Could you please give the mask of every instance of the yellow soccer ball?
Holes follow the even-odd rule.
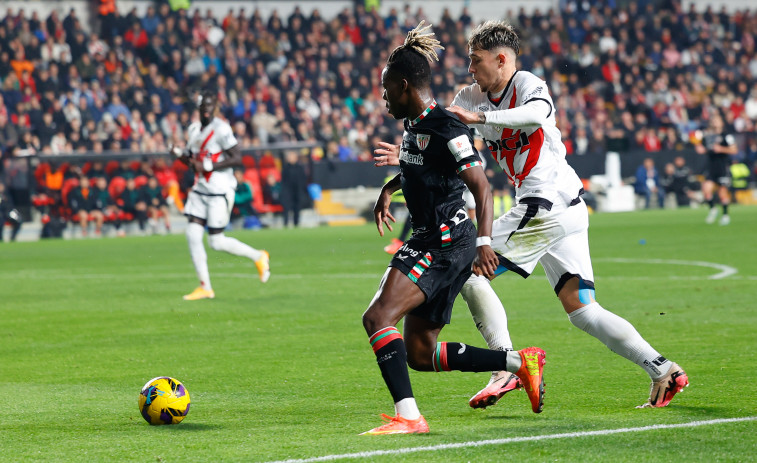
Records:
[[[138,403],[140,411],[144,419],[151,425],[176,424],[180,423],[189,412],[190,404],[190,397],[188,391],[181,382],[173,378],[164,376],[151,379],[145,384],[140,393]]]

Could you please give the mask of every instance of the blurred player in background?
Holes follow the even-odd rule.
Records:
[[[716,189],[721,203],[723,214],[720,219],[720,225],[728,225],[730,221],[728,210],[731,200],[729,190],[732,181],[730,171],[731,157],[739,152],[733,135],[726,132],[723,120],[718,114],[711,118],[710,129],[704,136],[701,144],[696,144],[695,148],[698,154],[708,154],[708,166],[706,179],[702,186],[702,192],[705,200],[708,204],[710,209],[705,222],[710,224],[715,222],[718,213],[715,203],[714,195]]]
[[[374,208],[374,215],[379,234],[383,236],[383,224],[390,228],[394,218],[389,211],[392,193],[402,188],[412,220],[413,234],[393,257],[376,293],[363,317],[363,324],[375,354],[382,375],[395,403],[395,416],[384,415],[387,423],[364,433],[370,435],[427,433],[429,429],[414,399],[407,366],[420,371],[480,371],[508,370],[518,375],[526,387],[533,411],[539,413],[542,408],[544,351],[537,348],[506,352],[478,348],[459,343],[437,342],[438,334],[450,320],[452,307],[458,291],[471,274],[471,264],[477,273],[493,276],[498,260],[490,245],[492,206],[489,185],[469,129],[447,111],[437,105],[430,88],[430,59],[437,59],[438,42],[422,23],[409,32],[404,44],[393,50],[382,73],[383,96],[389,113],[396,119],[404,119],[404,134],[399,158],[400,173],[384,185]],[[476,199],[476,213],[480,227],[478,233],[468,215],[461,195],[466,185]],[[404,339],[395,326],[404,317]]]
[[[217,96],[212,92],[206,91],[200,96],[199,113],[200,120],[191,124],[188,129],[187,149],[183,152],[177,148],[171,148],[172,154],[180,156],[181,160],[192,167],[195,172],[195,182],[188,195],[184,210],[189,222],[186,233],[190,253],[200,284],[193,292],[184,296],[185,300],[211,299],[215,297],[211,284],[203,238],[206,225],[208,230],[208,243],[212,249],[248,258],[254,262],[262,282],[268,281],[270,274],[268,252],[251,247],[234,238],[225,236],[224,231],[229,222],[235,194],[236,180],[233,174],[233,168],[242,165],[241,153],[231,127],[227,122],[216,117],[217,109]]]

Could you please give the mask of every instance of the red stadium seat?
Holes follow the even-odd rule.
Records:
[[[259,172],[261,181],[265,181],[268,176],[272,174],[277,181],[281,181],[281,171],[276,167],[269,167],[263,168],[261,167]]]
[[[261,158],[259,162],[259,166],[261,169],[264,168],[274,168],[277,166],[277,162],[275,158],[270,154],[266,152]]]
[[[262,187],[261,185],[259,172],[255,169],[247,169],[244,174],[244,178],[250,185],[253,196],[253,207],[258,213],[279,212],[283,211],[283,207],[281,205],[269,204],[264,203]]]
[[[245,169],[251,169],[256,167],[256,162],[254,156],[245,155],[243,156],[242,157],[242,163]]]
[[[120,165],[118,161],[114,160],[110,160],[112,161],[108,161],[104,168],[105,172],[108,176],[112,176],[115,171],[119,169]]]
[[[108,186],[109,193],[114,200],[117,199],[126,187],[126,181],[123,177],[116,177],[112,178]]]
[[[144,175],[140,175],[140,176],[135,177],[134,182],[135,180],[135,188],[139,188],[147,184],[148,182],[148,177]]]
[[[67,197],[70,191],[75,187],[79,186],[79,178],[70,178],[65,180],[61,189],[61,195],[63,203],[67,205]]]

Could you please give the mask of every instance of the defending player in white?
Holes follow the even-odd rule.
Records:
[[[664,407],[689,384],[685,371],[674,362],[667,360],[646,341],[628,321],[606,310],[595,300],[594,279],[588,244],[588,211],[581,197],[583,184],[565,159],[566,151],[556,124],[554,106],[545,82],[529,72],[516,69],[516,59],[519,49],[519,38],[510,25],[500,21],[488,21],[473,30],[469,39],[470,72],[476,82],[458,93],[449,109],[465,123],[479,130],[495,159],[515,187],[516,205],[493,223],[491,247],[501,256],[498,274],[509,270],[527,278],[540,261],[572,324],[601,341],[611,350],[643,368],[652,380],[649,400],[640,407]],[[492,342],[496,328],[506,322],[500,302],[494,302],[496,295],[486,279],[472,277],[461,291],[478,326],[492,349],[509,341],[509,337]],[[493,377],[489,385],[470,400],[472,407],[494,404],[504,393]],[[377,150],[377,165],[394,164],[395,147],[382,143],[383,149]]]
[[[233,173],[233,168],[242,165],[241,154],[235,137],[229,124],[223,120],[216,117],[217,109],[217,98],[213,92],[205,91],[200,98],[199,109],[200,120],[192,123],[188,129],[187,149],[171,148],[171,152],[195,171],[195,182],[188,195],[184,213],[189,221],[186,232],[190,253],[200,284],[193,292],[182,297],[186,300],[213,299],[215,295],[211,285],[203,237],[206,225],[208,229],[208,244],[213,249],[248,258],[253,261],[258,271],[261,282],[265,283],[270,278],[269,255],[265,250],[258,250],[234,238],[225,236],[224,231],[229,222],[237,183]]]

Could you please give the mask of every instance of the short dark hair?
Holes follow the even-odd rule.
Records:
[[[424,88],[430,86],[430,59],[438,60],[437,49],[444,49],[436,38],[433,32],[425,33],[431,28],[430,24],[424,27],[424,21],[421,21],[418,26],[408,33],[404,43],[393,50],[387,60],[386,68],[401,74],[411,85],[417,88]]]
[[[517,57],[519,53],[519,38],[513,27],[509,23],[502,21],[489,20],[474,28],[469,37],[468,44],[471,49],[478,49],[490,51],[496,48],[506,47],[512,49]]]

